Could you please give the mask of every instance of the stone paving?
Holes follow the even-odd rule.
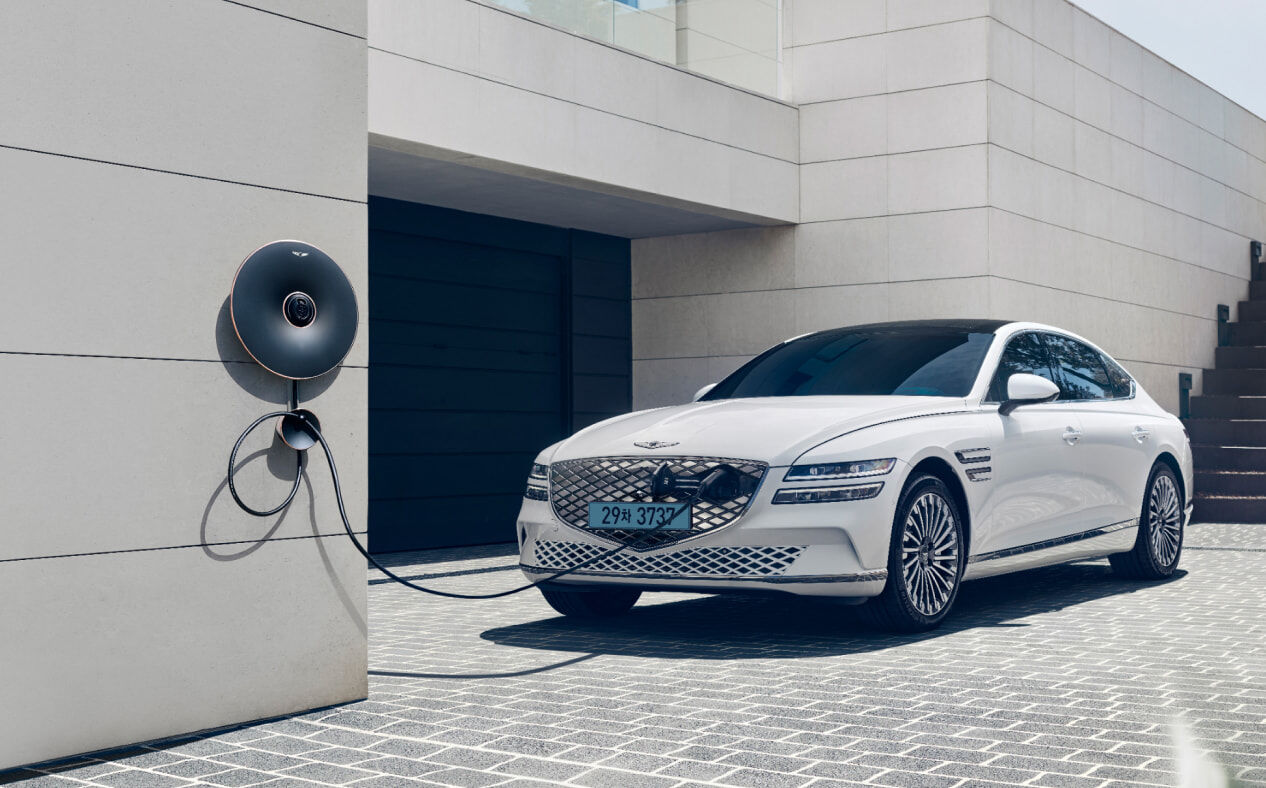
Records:
[[[845,606],[788,598],[649,595],[625,618],[596,625],[558,618],[535,592],[488,602],[463,602],[423,596],[370,575],[370,698],[362,703],[0,775],[0,783],[36,786],[355,786],[362,788],[405,786],[727,786],[831,788],[835,786],[1104,786],[1176,784],[1183,764],[1204,754],[1242,784],[1266,784],[1266,527],[1200,524],[1191,528],[1179,578],[1158,585],[1117,580],[1102,560],[968,583],[948,624],[933,634],[897,636],[868,631]],[[393,555],[396,570],[453,590],[473,592],[505,588],[522,580],[505,548]],[[1190,743],[1176,755],[1175,730]],[[1183,784],[1216,785],[1207,774]]]

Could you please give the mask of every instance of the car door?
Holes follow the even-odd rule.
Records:
[[[1006,415],[995,413],[996,423],[990,448],[992,473],[977,532],[979,543],[971,552],[979,554],[1027,546],[1066,535],[1077,528],[1085,506],[1089,484],[1081,466],[1081,426],[1077,413],[1058,400],[1050,403],[1023,405]],[[983,407],[991,409],[1006,399],[1006,381],[1011,375],[1021,373],[1038,375],[1059,384],[1039,332],[1029,331],[1013,335],[1002,353]]]
[[[1077,530],[1082,531],[1123,522],[1138,516],[1150,462],[1149,429],[1133,416],[1132,386],[1122,393],[1120,381],[1115,382],[1102,354],[1085,343],[1057,333],[1048,333],[1043,336],[1062,389],[1059,401],[1076,414],[1084,434],[1080,441],[1080,466],[1087,479],[1087,498],[1082,522]]]

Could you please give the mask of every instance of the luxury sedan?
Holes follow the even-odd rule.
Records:
[[[821,331],[787,340],[752,359],[720,382],[701,389],[690,404],[636,412],[597,423],[542,451],[531,469],[517,525],[521,568],[558,612],[583,618],[625,613],[646,590],[716,593],[758,590],[833,597],[860,604],[881,627],[909,631],[933,628],[949,613],[964,580],[1082,559],[1107,557],[1117,573],[1140,579],[1164,579],[1176,570],[1191,509],[1192,457],[1180,420],[1160,408],[1117,362],[1085,339],[1060,329],[1032,323],[980,320],[943,320],[871,324]]]

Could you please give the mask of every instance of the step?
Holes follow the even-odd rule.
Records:
[[[1237,322],[1255,322],[1266,321],[1266,301],[1251,300],[1238,302]]]
[[[1214,496],[1266,496],[1266,472],[1225,472],[1198,470],[1195,475],[1194,488],[1197,496],[1207,495]]]
[[[1266,300],[1266,280],[1259,280],[1250,283],[1250,300]]]
[[[1206,396],[1195,396],[1190,399],[1190,410],[1192,418],[1266,419],[1266,397]]]
[[[1266,369],[1266,345],[1243,345],[1241,346],[1228,346],[1216,348],[1216,365],[1217,369],[1245,368]]]
[[[1237,323],[1233,322],[1228,324],[1231,345],[1242,346],[1257,346],[1266,345],[1266,322],[1259,322]]]
[[[1206,497],[1198,494],[1194,500],[1193,522],[1238,523],[1266,523],[1266,497]]]
[[[1192,445],[1194,467],[1202,471],[1266,471],[1266,448],[1244,447],[1227,447],[1204,445]]]
[[[1266,420],[1195,419],[1184,420],[1185,426],[1193,443],[1214,446],[1239,446],[1266,447]]]
[[[1266,369],[1205,369],[1203,375],[1202,392],[1206,394],[1242,396],[1266,396]]]

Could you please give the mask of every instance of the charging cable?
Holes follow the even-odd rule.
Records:
[[[280,505],[268,510],[256,510],[243,501],[235,487],[234,478],[237,456],[243,442],[259,425],[273,418],[295,417],[302,422],[304,431],[320,445],[327,460],[340,516],[347,535],[353,544],[369,563],[393,581],[417,591],[446,598],[479,600],[501,598],[522,592],[565,576],[601,560],[620,554],[633,546],[628,544],[600,553],[559,572],[509,590],[487,594],[463,594],[424,587],[399,576],[387,569],[370,554],[354,533],[346,512],[338,474],[333,456],[326,440],[315,423],[296,410],[271,412],[258,418],[242,432],[230,453],[228,467],[228,486],[233,499],[242,510],[257,517],[271,516],[285,509],[293,500],[298,490],[302,476],[304,451],[296,449],[297,461],[296,479],[288,495]],[[672,516],[658,525],[646,530],[650,533],[659,530],[692,507],[712,485],[726,475],[729,466],[720,466],[707,475],[692,494]]]

